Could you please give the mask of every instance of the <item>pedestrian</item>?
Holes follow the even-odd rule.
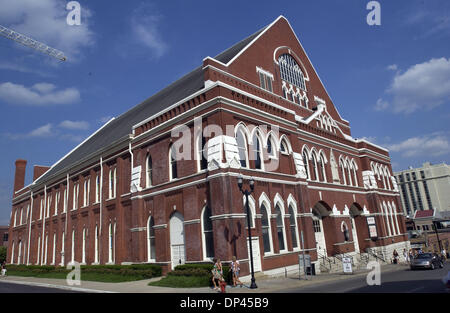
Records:
[[[393,254],[393,263],[396,264],[398,263],[398,258],[399,256],[397,251],[395,250],[397,249],[394,249]]]
[[[240,268],[240,264],[238,260],[237,262],[235,255],[234,257],[233,255],[230,270],[232,272],[233,286],[235,288],[238,282],[242,288],[243,284],[239,279]]]
[[[6,261],[3,261],[1,264],[1,276],[6,276],[6,270],[7,272],[6,267]]]
[[[221,287],[223,282],[224,282],[223,275],[222,265],[220,259],[213,258],[214,266],[212,270],[213,278],[212,276],[212,281],[214,286],[214,290],[219,290],[219,287]],[[217,285],[216,283],[217,280]]]
[[[445,248],[443,248],[441,252],[443,260],[445,261],[446,259],[447,254]]]
[[[412,247],[409,251],[409,262],[411,262],[411,261],[414,257],[414,253]]]
[[[409,256],[406,250],[407,249],[403,249],[403,255],[405,260],[405,264],[406,263],[410,262],[408,260]]]

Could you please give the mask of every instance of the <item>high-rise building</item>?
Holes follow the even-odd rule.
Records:
[[[416,211],[430,210],[445,211],[450,211],[450,169],[449,165],[442,163],[434,165],[426,161],[421,168],[412,168],[394,173],[399,187],[405,215],[412,217]]]

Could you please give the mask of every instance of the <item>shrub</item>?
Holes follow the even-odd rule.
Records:
[[[209,286],[212,286],[212,274],[211,270],[212,270],[214,266],[213,264],[197,263],[193,263],[189,264],[178,265],[173,271],[168,273],[168,276],[176,276],[195,277],[193,276],[206,278],[209,280],[203,279],[204,282],[208,281]],[[223,273],[224,280],[228,283],[232,283],[232,276],[230,271],[230,267],[226,265],[222,265]]]
[[[161,266],[152,264],[140,264],[136,265],[84,265],[80,267],[82,276],[83,273],[90,274],[97,274],[101,276],[115,276],[128,277],[138,279],[147,279],[161,276],[162,272]],[[8,272],[14,272],[19,275],[34,276],[53,274],[57,274],[56,276],[63,274],[67,274],[72,270],[69,270],[64,267],[57,266],[17,265],[7,265]]]

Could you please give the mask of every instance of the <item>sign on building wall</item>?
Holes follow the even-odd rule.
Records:
[[[369,231],[369,235],[371,239],[376,239],[378,236],[377,230],[375,217],[367,217],[367,223]]]

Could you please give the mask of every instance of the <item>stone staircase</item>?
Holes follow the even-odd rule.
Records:
[[[367,270],[367,264],[371,261],[378,261],[379,263],[386,264],[387,262],[384,257],[380,252],[372,251],[366,251],[368,252],[355,253],[344,255],[339,255],[324,257],[326,256],[319,255],[320,273],[343,273],[343,257],[352,257],[352,267],[353,271],[363,271]]]

